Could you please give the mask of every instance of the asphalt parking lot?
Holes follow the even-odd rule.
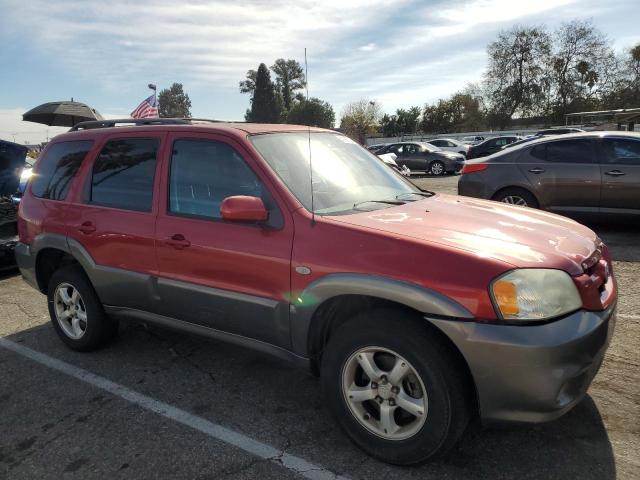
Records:
[[[318,380],[263,355],[228,345],[134,324],[123,325],[117,342],[98,352],[83,354],[66,350],[50,327],[45,298],[33,290],[14,272],[0,278],[0,478],[14,479],[31,478],[161,478],[182,479],[269,478],[333,478],[337,475],[353,478],[418,479],[527,478],[640,479],[640,286],[640,222],[609,219],[585,221],[611,246],[620,292],[617,328],[604,363],[585,400],[563,418],[548,424],[485,429],[473,424],[458,447],[444,459],[420,467],[398,468],[375,461],[358,450],[339,430],[324,407]],[[440,192],[455,193],[457,177],[416,179],[421,186]]]

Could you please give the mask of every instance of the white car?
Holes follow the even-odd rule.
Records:
[[[479,143],[485,140],[485,137],[481,136],[467,136],[463,137],[462,142],[468,145],[474,145]]]
[[[461,142],[457,140],[450,138],[439,138],[427,141],[427,143],[437,147],[442,150],[446,151],[450,151],[464,155],[466,157],[469,149],[469,145]]]

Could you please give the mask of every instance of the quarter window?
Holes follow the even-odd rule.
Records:
[[[137,211],[151,211],[157,152],[159,143],[158,139],[130,138],[109,141],[103,148],[93,167],[91,183],[90,203],[98,205]]]
[[[49,148],[46,153],[37,163],[31,181],[31,191],[34,196],[54,200],[64,200],[75,176],[87,154],[93,145],[93,141],[73,141],[56,143]]]
[[[640,141],[617,138],[604,138],[602,142],[605,163],[625,165],[635,165],[640,166]]]
[[[173,153],[171,163],[169,194],[169,213],[213,219],[221,219],[220,206],[226,197],[238,195],[261,197],[269,211],[272,203],[258,178],[234,149],[226,143],[206,140],[176,140],[173,145]]]

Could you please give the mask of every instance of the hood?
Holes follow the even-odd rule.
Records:
[[[583,273],[581,263],[593,253],[599,240],[592,230],[568,218],[534,209],[507,205],[496,202],[452,195],[438,194],[429,198],[375,211],[332,217],[336,222],[383,231],[393,235],[422,240],[429,243],[465,250],[478,256],[492,258],[519,267],[559,268],[574,276]]]

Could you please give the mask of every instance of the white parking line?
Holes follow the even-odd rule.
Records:
[[[624,314],[617,314],[616,316],[619,318],[634,320],[640,320],[640,315]]]
[[[274,447],[185,411],[142,394],[90,372],[21,345],[0,336],[0,346],[32,360],[49,368],[53,369],[117,396],[136,405],[199,431],[213,438],[234,446],[257,457],[271,461],[305,477],[312,480],[330,480],[347,479],[322,467],[309,462],[301,458],[282,451]]]

